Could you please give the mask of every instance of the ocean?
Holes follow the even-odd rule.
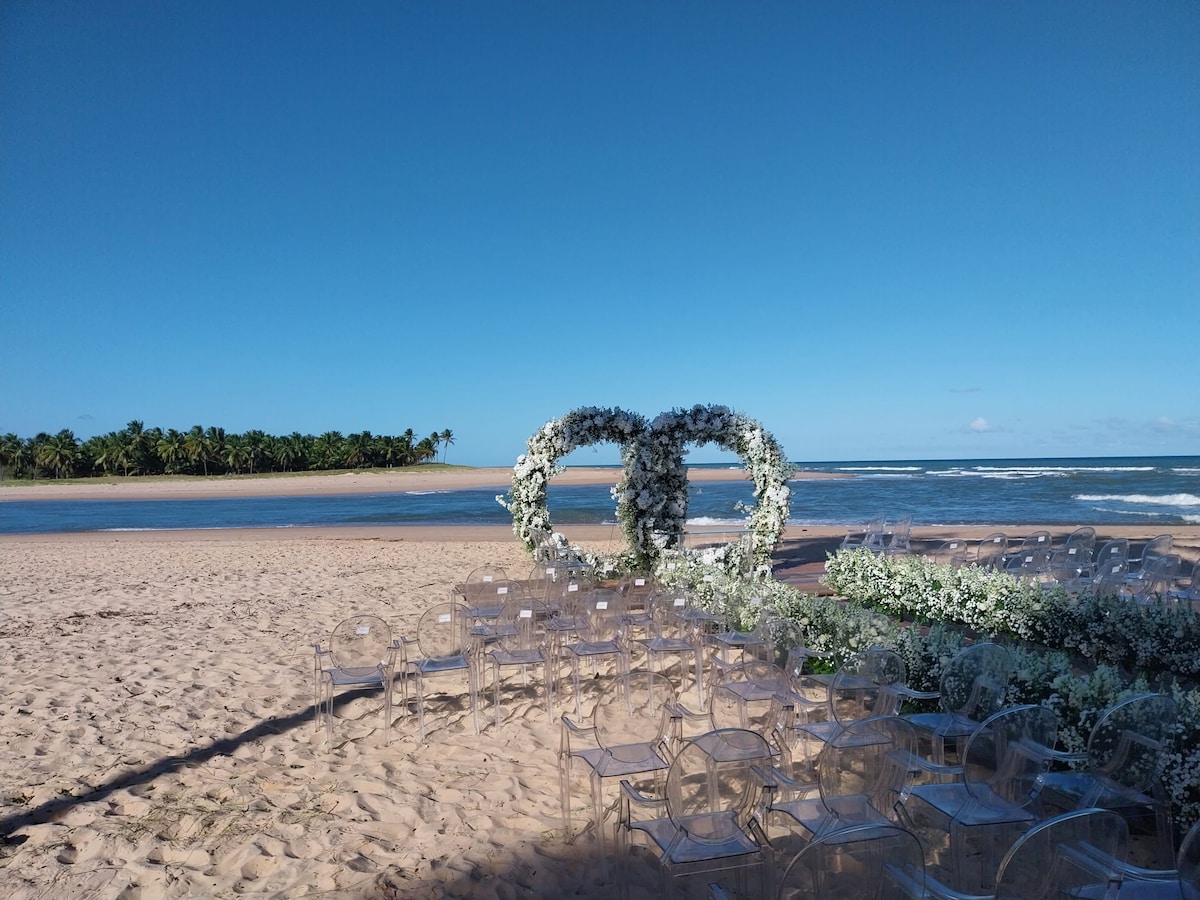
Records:
[[[800,472],[829,473],[850,477],[792,481],[791,524],[840,525],[862,522],[878,514],[895,518],[912,513],[916,525],[1094,525],[1117,524],[1156,526],[1200,524],[1200,456],[1119,458],[798,462]],[[329,526],[426,525],[510,525],[509,513],[495,501],[500,488],[329,496],[172,500],[0,501],[0,534],[34,533]],[[615,510],[607,486],[550,486],[548,501],[555,526],[613,523]],[[741,523],[736,504],[754,500],[747,481],[693,483],[689,503],[689,524],[704,527]],[[736,468],[727,464],[700,464],[706,468]]]

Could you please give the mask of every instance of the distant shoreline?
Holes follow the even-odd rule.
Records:
[[[29,501],[225,499],[248,497],[325,496],[433,490],[459,490],[489,488],[506,492],[511,485],[512,469],[507,467],[465,468],[421,471],[420,467],[407,467],[388,471],[370,471],[329,474],[300,473],[289,475],[203,477],[189,476],[174,479],[98,478],[93,482],[74,482],[67,484],[21,484],[16,482],[0,484],[0,501]],[[620,469],[613,467],[568,467],[552,480],[557,485],[585,485],[614,484]],[[720,482],[741,481],[748,477],[744,470],[733,468],[703,468],[689,467],[689,480],[695,482]],[[838,479],[855,477],[849,474],[803,472],[794,476],[793,480]]]

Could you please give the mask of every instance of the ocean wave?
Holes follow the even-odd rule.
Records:
[[[412,496],[420,496],[453,493],[448,490],[414,490],[403,492],[407,495]]]
[[[1074,474],[1073,470],[1059,468],[1041,467],[974,467],[973,471],[983,478],[1018,479],[1045,478],[1064,478]]]
[[[1196,467],[1180,467],[1171,469],[1172,474],[1176,474],[1186,476],[1200,476],[1200,468]]]
[[[701,517],[690,518],[685,521],[688,526],[712,527],[725,526],[735,526],[739,528],[745,527],[746,520],[742,518],[721,518],[701,516]]]
[[[838,468],[838,471],[903,472],[917,472],[921,471],[921,467],[917,466],[845,466]]]
[[[971,469],[981,474],[994,473],[1019,473],[1036,476],[1063,477],[1088,473],[1155,472],[1157,467],[1151,466],[976,466]]]
[[[1200,506],[1200,496],[1187,493],[1156,495],[1133,494],[1123,495],[1104,494],[1088,495],[1090,494],[1075,495],[1073,499],[1083,502],[1120,502],[1134,504],[1169,506]]]
[[[1181,517],[1185,524],[1200,524],[1200,515],[1183,515]]]

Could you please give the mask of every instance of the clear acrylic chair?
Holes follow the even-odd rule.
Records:
[[[404,650],[406,669],[414,676],[417,694],[416,699],[420,736],[423,741],[426,737],[425,710],[426,679],[465,674],[475,732],[479,733],[478,702],[478,676],[475,657],[475,641],[472,631],[473,618],[467,605],[451,601],[435,604],[424,612],[418,622],[415,638],[402,637],[401,645]]]
[[[993,889],[992,881],[1000,858],[1015,838],[1038,821],[1035,807],[1043,776],[1049,765],[1049,752],[1057,739],[1057,720],[1051,710],[1034,704],[1008,708],[986,719],[969,738],[964,749],[962,773],[958,781],[913,785],[906,806],[906,815],[930,852],[936,852],[940,860],[947,860],[951,887],[969,893],[985,893]]]
[[[629,573],[619,581],[617,588],[624,598],[626,634],[632,639],[648,636],[651,626],[651,606],[652,598],[657,590],[657,584],[652,573],[643,571]]]
[[[344,620],[334,628],[327,645],[314,644],[314,722],[318,728],[323,710],[326,726],[326,740],[331,747],[336,691],[380,691],[383,696],[383,735],[385,744],[390,743],[392,696],[396,658],[399,645],[393,640],[390,628],[382,618],[369,615],[359,615]]]
[[[1192,568],[1190,578],[1185,582],[1177,578],[1177,586],[1173,586],[1168,592],[1168,599],[1180,602],[1195,602],[1200,601],[1200,560],[1196,560]]]
[[[903,700],[918,699],[938,699],[941,711],[905,715],[905,719],[914,726],[920,740],[930,743],[929,753],[923,755],[937,765],[945,765],[947,744],[958,748],[972,734],[982,721],[1000,710],[1004,705],[1014,666],[1012,656],[1007,649],[996,644],[985,642],[966,647],[953,657],[943,670],[937,692],[916,692],[901,684],[896,688]]]
[[[1141,549],[1141,555],[1136,557],[1129,556],[1128,560],[1130,572],[1135,572],[1156,557],[1167,555],[1171,553],[1173,548],[1173,534],[1165,533],[1156,536],[1145,543]]]
[[[1104,854],[1093,846],[1084,849],[1095,856],[1102,872],[1107,867],[1120,881],[1119,900],[1200,900],[1200,822],[1196,822],[1189,830],[1182,843],[1173,866],[1161,869],[1141,867]],[[1074,891],[1071,896],[1089,900],[1108,900],[1112,883],[1105,881]]]
[[[471,631],[478,647],[484,647],[495,641],[501,628],[498,618],[504,605],[511,601],[521,602],[525,597],[525,586],[520,582],[501,579],[479,585],[477,589],[471,592],[471,600],[465,604],[470,612],[473,622]],[[510,628],[512,623],[507,623],[504,627]],[[452,593],[451,600],[456,599]]]
[[[850,722],[871,717],[895,715],[900,711],[901,699],[896,687],[906,684],[907,674],[903,659],[893,651],[874,648],[853,656],[842,665],[834,675],[828,690],[824,710],[819,713],[805,705],[798,703],[796,707],[798,720],[803,713],[805,720],[796,725],[797,738],[806,743],[824,743],[831,739]],[[810,747],[803,754],[813,758],[818,750]]]
[[[462,602],[467,606],[476,622],[488,622],[495,619],[504,603],[513,595],[523,595],[525,591],[524,585],[520,582],[502,578],[496,578],[492,580],[462,586],[466,589]]]
[[[854,898],[858,900],[899,900],[924,896],[925,864],[922,845],[912,832],[894,824],[863,824],[843,828],[824,835],[805,846],[788,864],[779,881],[777,900],[833,900],[837,898]]]
[[[749,604],[754,610],[754,621],[745,629],[734,628],[727,622],[716,630],[705,635],[705,639],[712,651],[710,660],[712,675],[710,680],[720,680],[724,671],[749,659],[767,659],[772,662],[775,650],[773,638],[770,632],[770,610],[757,598],[751,598]]]
[[[559,758],[560,796],[564,832],[569,838],[572,834],[572,769],[577,762],[586,768],[591,791],[592,823],[599,844],[601,860],[605,859],[604,820],[610,808],[604,804],[603,783],[606,778],[652,778],[661,793],[662,783],[671,758],[668,743],[672,733],[671,715],[676,699],[675,687],[665,676],[643,671],[620,676],[610,689],[600,694],[590,716],[590,724],[577,723],[564,713],[561,719]]]
[[[1089,573],[1092,568],[1096,537],[1095,529],[1089,526],[1078,527],[1068,535],[1063,545],[1052,553],[1050,564],[1050,576],[1053,581],[1071,590],[1076,586],[1080,578]]]
[[[966,541],[958,539],[943,542],[930,556],[936,562],[949,565],[953,568],[959,568],[967,564],[970,558],[970,549]]]
[[[578,640],[563,644],[561,656],[570,662],[577,718],[581,713],[580,667],[585,660],[593,668],[600,660],[609,659],[614,663],[617,676],[627,674],[630,668],[630,652],[624,640],[624,599],[616,590],[600,588],[589,591],[582,599],[582,621],[578,622],[575,630]]]
[[[490,586],[496,582],[509,580],[504,570],[501,566],[488,564],[474,568],[462,583],[455,586],[455,591],[466,605],[472,606],[476,605],[476,595],[482,593],[485,597],[491,593]]]
[[[636,641],[644,650],[650,671],[663,671],[663,657],[676,656],[680,662],[680,677],[677,683],[682,687],[686,673],[690,667],[695,687],[697,704],[704,705],[703,655],[702,638],[694,618],[687,614],[691,603],[685,593],[660,591],[651,595],[648,602],[648,613],[650,617],[646,636]]]
[[[1010,554],[1004,563],[1004,570],[1015,577],[1032,580],[1037,580],[1049,574],[1052,556],[1052,537],[1049,531],[1039,531],[1032,533],[1024,539],[1015,553]]]
[[[666,898],[674,898],[677,878],[733,872],[744,886],[750,876],[755,876],[756,897],[773,895],[773,858],[770,846],[754,815],[765,789],[761,770],[771,757],[770,747],[761,735],[741,729],[723,729],[684,744],[672,761],[666,777],[665,794],[648,796],[627,780],[622,780],[617,838],[621,858],[626,857],[631,839],[640,839],[657,854]],[[628,894],[628,879],[619,879],[623,896]]]
[[[1004,533],[998,532],[989,535],[981,540],[976,550],[975,566],[986,569],[998,569],[1003,567],[1005,557],[1008,550],[1008,536]]]
[[[543,698],[548,719],[552,718],[552,695],[548,653],[546,626],[549,615],[543,602],[522,596],[513,596],[502,606],[496,619],[493,648],[486,653],[492,664],[493,678],[493,696],[495,724],[499,727],[501,719],[501,699],[502,669],[518,667],[524,686],[530,669],[540,669]]]
[[[994,887],[966,894],[941,881],[944,872],[936,865],[927,865],[925,893],[911,895],[943,900],[1043,900],[1085,896],[1099,883],[1106,887],[1101,897],[1113,897],[1121,878],[1115,863],[1125,858],[1129,843],[1128,827],[1121,817],[1108,811],[1092,809],[1073,812],[1040,823],[1019,836],[1006,850],[993,876],[986,880]],[[1105,858],[1115,861],[1113,865],[1106,865]]]
[[[1168,866],[1174,855],[1173,832],[1169,801],[1161,781],[1177,720],[1176,704],[1170,695],[1147,693],[1124,700],[1103,711],[1089,735],[1086,751],[1080,755],[1055,751],[1049,754],[1053,762],[1084,768],[1049,771],[1043,777],[1039,802],[1044,814],[1094,807],[1113,809],[1129,819],[1150,818],[1157,836],[1157,866]]]
[[[1170,591],[1178,577],[1181,565],[1181,557],[1175,553],[1150,557],[1136,572],[1126,575],[1122,591],[1139,603],[1148,603],[1165,598],[1170,599]]]
[[[748,660],[729,669],[720,682],[712,687],[716,700],[715,709],[728,708],[729,714],[716,712],[716,727],[724,727],[735,724],[729,719],[735,719],[737,727],[765,734],[771,727],[769,716],[771,703],[777,698],[790,697],[791,684],[785,671],[771,662],[760,660]]]
[[[1087,590],[1093,593],[1115,593],[1108,588],[1120,583],[1128,569],[1129,539],[1120,538],[1106,541],[1095,554],[1092,565],[1081,573],[1076,581],[1075,590]]]
[[[911,545],[912,515],[907,515],[889,524],[883,536],[882,547],[882,553],[889,555],[908,555],[911,551]]]
[[[1125,588],[1127,571],[1127,564],[1124,560],[1112,559],[1097,564],[1095,575],[1085,583],[1085,589],[1094,596],[1099,597],[1120,596]]]
[[[848,724],[822,748],[815,764],[815,780],[807,781],[797,777],[812,769],[795,765],[790,772],[776,766],[771,771],[770,778],[776,788],[764,809],[764,824],[768,824],[774,845],[795,851],[804,844],[828,832],[859,824],[899,822],[902,817],[901,809],[911,785],[912,769],[910,763],[916,744],[915,732],[911,725],[895,715],[862,719]],[[781,836],[775,837],[779,823],[784,826]]]
[[[883,548],[883,532],[885,521],[885,516],[875,516],[856,530],[848,530],[840,546],[841,549],[867,549],[873,552],[880,552]]]
[[[544,567],[542,574],[544,579],[542,597],[551,617],[547,625],[551,662],[555,669],[553,675],[557,683],[557,664],[566,643],[579,639],[579,632],[587,620],[584,599],[593,589],[593,583],[578,571],[564,565],[552,564]]]

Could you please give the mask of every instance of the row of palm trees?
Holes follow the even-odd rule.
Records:
[[[134,420],[121,430],[81,441],[67,428],[53,435],[42,433],[26,440],[11,432],[0,437],[0,478],[59,478],[105,475],[212,475],[408,466],[436,460],[440,446],[444,462],[446,449],[455,442],[450,428],[417,439],[412,428],[397,436],[375,435],[368,431],[346,435],[334,430],[317,436],[294,433],[276,437],[257,429],[233,435],[218,427],[194,426],[183,433],[175,429],[145,428],[143,422]]]

